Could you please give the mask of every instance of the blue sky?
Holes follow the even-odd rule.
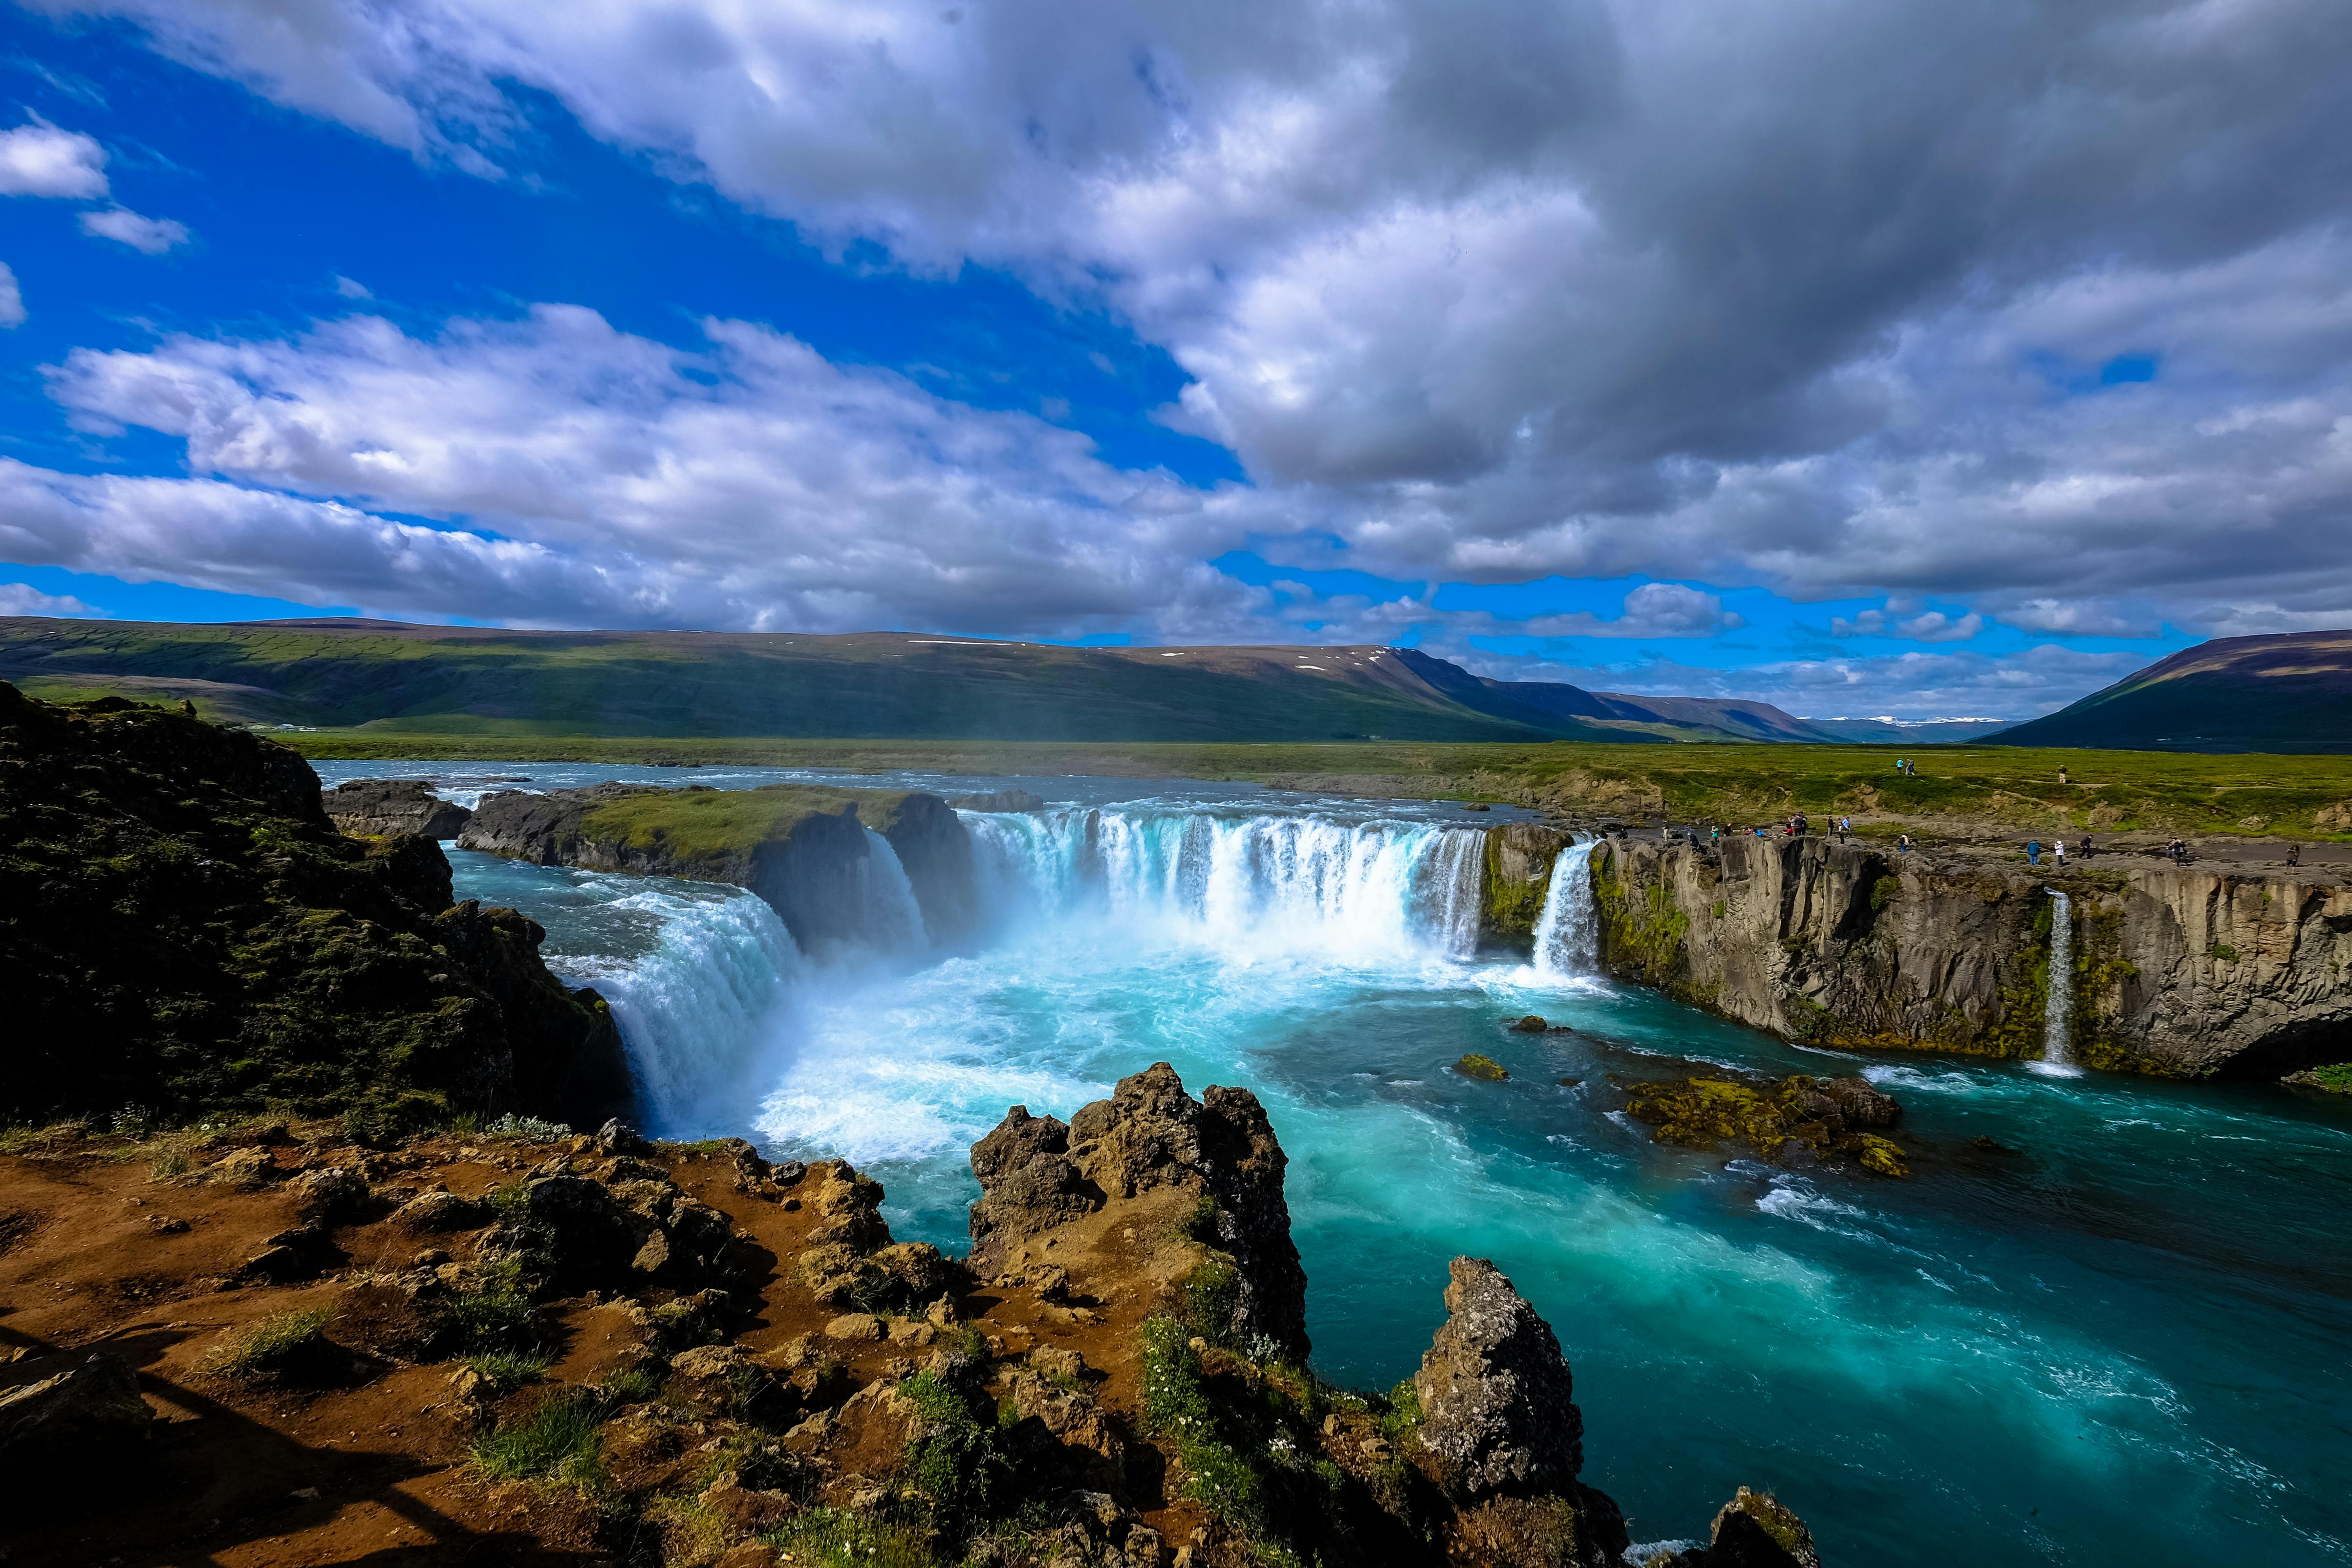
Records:
[[[1923,5],[1835,34],[1727,10],[1724,26],[1759,29],[1741,75],[1626,6],[1504,5],[1472,47],[1434,10],[1397,7],[1384,37],[1312,39],[1323,13],[900,9],[745,21],[731,7],[287,0],[291,31],[230,0],[48,0],[0,16],[0,253],[18,301],[0,339],[0,612],[203,620],[333,612],[517,623],[931,631],[1086,641],[1415,643],[1490,674],[1634,691],[1754,696],[1810,715],[2028,716],[2210,635],[2346,624],[2347,340],[2343,156],[2319,152],[2260,188],[2216,177],[2315,137],[2332,78],[2256,37],[2224,64],[2148,53],[2161,43],[1999,5],[1941,60],[1922,49],[1954,26]],[[1997,69],[2055,26],[2090,76],[2129,50],[2148,134],[2090,136]],[[1841,49],[1916,74],[1918,112],[1853,92]],[[1966,101],[1982,145],[1960,146],[1927,110]],[[1884,120],[1866,156],[1834,136],[1856,113]],[[2185,127],[2163,105],[2186,77],[2205,106]],[[1936,212],[1912,199],[1927,169],[1947,171]],[[1729,92],[1750,118],[1692,116]]]

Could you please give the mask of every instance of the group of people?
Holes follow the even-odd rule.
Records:
[[[2075,842],[2077,859],[2089,859],[2094,852],[2094,841],[2090,835],[2084,834]],[[2054,841],[2053,847],[2054,864],[2063,866],[2067,862],[2068,845],[2066,841],[2062,839]],[[2038,866],[2041,862],[2042,846],[2038,841],[2029,841],[2026,847],[2030,863]]]
[[[1897,758],[1895,765],[1897,772],[1909,777],[1916,777],[1916,765],[1912,759],[1905,758]]]

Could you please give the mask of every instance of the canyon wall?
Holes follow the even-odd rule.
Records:
[[[2080,1064],[2169,1075],[2273,1076],[2352,1055],[2351,892],[2326,880],[2153,865],[2077,868],[2063,876],[1956,859],[1933,859],[1820,839],[1730,839],[1718,845],[1615,837],[1591,860],[1603,963],[1611,972],[1790,1040],[1826,1046],[1937,1049],[2016,1058],[2042,1055],[2055,887],[2068,894],[2074,935],[2069,1049]]]

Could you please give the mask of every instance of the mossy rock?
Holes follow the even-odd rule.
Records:
[[[1482,1054],[1473,1053],[1464,1055],[1454,1065],[1454,1070],[1465,1076],[1485,1082],[1505,1082],[1509,1077],[1507,1071],[1493,1060]]]
[[[1883,1176],[1908,1176],[1906,1151],[1890,1141],[1872,1134],[1847,1131],[1836,1105],[1808,1075],[1796,1074],[1772,1084],[1758,1085],[1709,1077],[1638,1083],[1630,1090],[1626,1111],[1654,1127],[1654,1140],[1704,1150],[1724,1141],[1747,1143],[1769,1158],[1781,1157],[1796,1143],[1819,1159],[1847,1158]]]

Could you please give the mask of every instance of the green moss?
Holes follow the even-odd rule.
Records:
[[[1502,859],[1505,838],[1500,832],[1487,832],[1485,841],[1482,928],[1489,933],[1512,937],[1531,937],[1543,909],[1557,861],[1531,881],[1513,878],[1504,873]]]
[[[1482,1054],[1472,1053],[1462,1056],[1454,1065],[1454,1071],[1465,1076],[1486,1082],[1503,1082],[1508,1079],[1508,1071],[1491,1059]]]
[[[715,861],[748,855],[762,844],[787,837],[803,822],[815,816],[853,812],[867,826],[883,831],[894,825],[908,791],[850,790],[796,785],[772,785],[747,790],[667,790],[628,797],[601,805],[583,816],[579,830],[584,839],[624,845],[638,851],[658,850],[683,862]]]
[[[1183,1322],[1196,1333],[1214,1344],[1229,1344],[1234,1333],[1234,1318],[1240,1305],[1240,1273],[1231,1260],[1223,1253],[1214,1253],[1191,1270],[1176,1282],[1175,1292]]]
[[[2215,942],[2209,949],[2209,956],[2219,962],[2235,963],[2239,956],[2237,950],[2233,946]]]
[[[1599,917],[1601,956],[1612,968],[1688,1000],[1688,959],[1685,946],[1690,921],[1662,882],[1636,890],[1630,888],[1611,856],[1595,882],[1596,912]]]
[[[1654,1127],[1654,1140],[1696,1148],[1711,1148],[1719,1141],[1746,1142],[1769,1157],[1780,1155],[1791,1140],[1805,1145],[1818,1158],[1848,1157],[1875,1174],[1892,1176],[1908,1176],[1906,1151],[1888,1140],[1866,1134],[1841,1133],[1813,1116],[1805,1103],[1815,1088],[1812,1078],[1800,1073],[1764,1087],[1722,1079],[1702,1077],[1633,1084],[1629,1093],[1627,1113]]]

